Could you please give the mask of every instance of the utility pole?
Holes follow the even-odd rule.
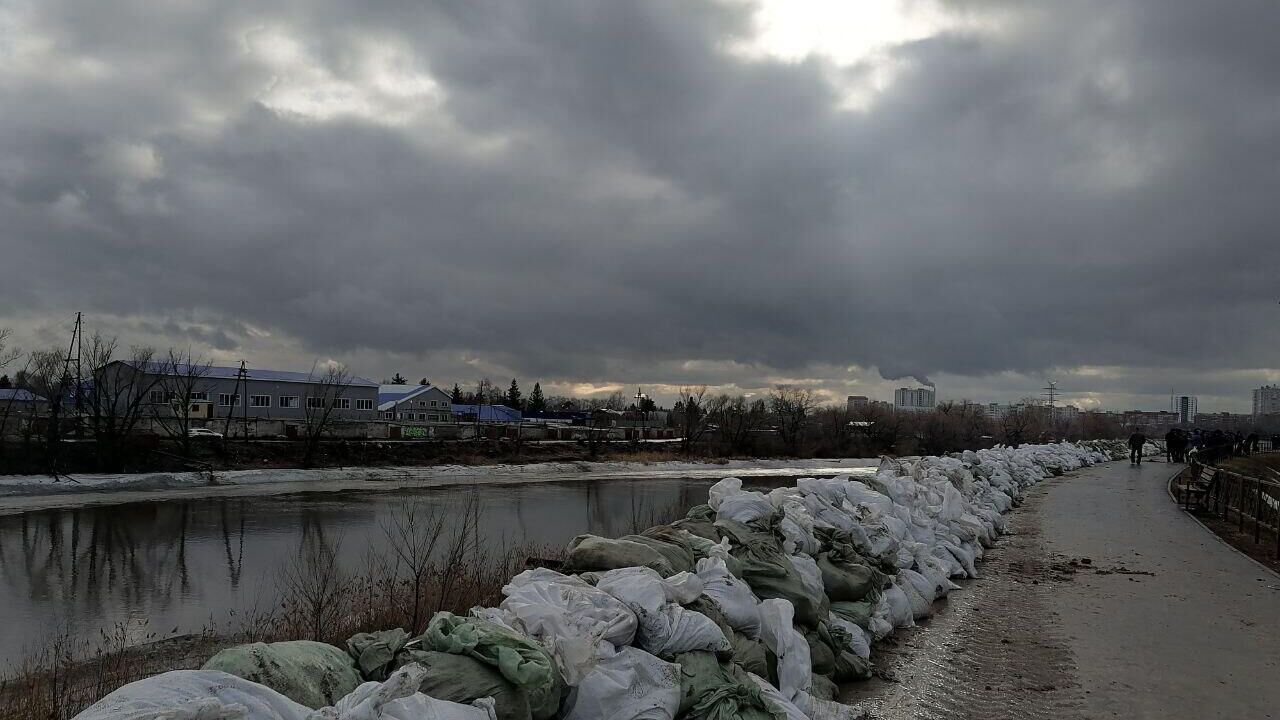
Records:
[[[77,311],[68,352],[64,360],[64,368],[60,384],[58,403],[64,401],[68,383],[73,388],[74,396],[74,408],[77,414],[75,431],[78,438],[82,436],[82,428],[80,422],[80,416],[83,410],[82,385],[82,313]],[[74,377],[71,369],[74,362]]]

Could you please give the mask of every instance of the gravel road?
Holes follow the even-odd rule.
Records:
[[[872,718],[1021,719],[1052,718],[1280,718],[1280,577],[1231,549],[1178,510],[1164,490],[1174,467],[1150,462],[1137,469],[1121,461],[1078,471],[1039,485],[1009,518],[1011,534],[988,552],[980,577],[938,604],[937,616],[875,648],[879,678],[847,688],[841,699],[865,709]]]

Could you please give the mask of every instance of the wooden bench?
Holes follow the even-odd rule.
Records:
[[[1209,466],[1196,464],[1189,468],[1190,477],[1184,482],[1182,490],[1184,508],[1189,511],[1205,508],[1205,500],[1211,493],[1218,479],[1218,470]]]

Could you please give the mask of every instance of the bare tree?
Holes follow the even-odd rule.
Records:
[[[305,447],[303,465],[309,468],[314,461],[322,436],[331,429],[334,422],[341,419],[351,403],[350,399],[345,397],[354,377],[343,364],[329,364],[323,372],[317,372],[317,366],[313,365],[307,387],[309,393],[304,406],[305,427]]]
[[[148,366],[158,370],[156,387],[162,391],[164,396],[164,404],[150,403],[149,407],[156,424],[177,443],[183,456],[189,456],[192,445],[191,431],[194,412],[198,402],[207,402],[210,385],[207,379],[212,365],[202,358],[194,356],[189,348],[183,351],[170,348],[165,359],[158,363]]]
[[[681,387],[679,391],[680,399],[673,411],[680,435],[682,452],[686,455],[690,453],[694,444],[698,441],[707,430],[709,423],[708,414],[705,407],[707,388],[704,384],[695,388],[691,387]]]
[[[21,351],[17,348],[11,346],[12,331],[8,328],[0,328],[0,371],[4,370],[21,356]],[[9,394],[0,405],[0,454],[3,454],[3,444],[9,420],[16,401],[24,389],[20,387],[21,383],[18,383],[13,392]],[[20,377],[25,377],[29,369],[29,364],[19,371]]]
[[[404,624],[411,634],[416,635],[424,629],[427,613],[426,601],[430,582],[439,571],[434,561],[437,546],[443,535],[450,515],[439,508],[426,506],[415,501],[382,525],[382,530],[393,553],[394,565],[388,572],[398,588],[402,583],[410,595],[399,604],[405,613]]]
[[[1015,448],[1027,440],[1039,434],[1043,425],[1042,410],[1035,399],[1025,398],[1021,403],[1009,407],[1001,418],[1000,425],[1004,443]]]
[[[779,433],[789,453],[795,455],[799,453],[801,438],[808,416],[816,405],[816,399],[811,389],[779,384],[770,394],[770,408],[777,418]]]
[[[129,438],[135,431],[148,410],[152,390],[160,386],[162,375],[155,373],[154,350],[148,347],[131,347],[128,361],[116,362],[117,340],[95,333],[90,339],[87,357],[91,374],[91,389],[86,398],[89,423],[96,442],[100,458],[109,470],[117,470]]]
[[[301,621],[311,640],[326,642],[342,621],[343,597],[347,590],[347,578],[338,561],[341,540],[328,541],[320,532],[305,532],[295,553],[282,567],[281,578],[283,582],[286,608],[301,615]]]
[[[767,408],[765,402],[759,398],[749,403],[743,395],[731,397],[727,395],[721,395],[709,401],[707,412],[710,424],[715,426],[716,435],[731,454],[739,454],[748,451],[755,432],[763,426],[767,418]]]
[[[56,347],[42,351],[33,351],[29,357],[27,370],[25,374],[27,389],[35,395],[45,398],[47,416],[45,420],[45,460],[49,474],[56,476],[60,473],[59,462],[62,446],[64,404],[73,383],[67,368],[65,355],[61,349]],[[34,410],[26,435],[26,441],[30,442],[31,434],[36,426],[38,410]],[[33,402],[33,409],[38,409],[41,404]]]

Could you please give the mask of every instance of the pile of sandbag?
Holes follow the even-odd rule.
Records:
[[[871,477],[806,478],[766,493],[748,490],[734,477],[711,486],[707,504],[692,508],[682,520],[616,539],[585,535],[572,539],[560,572],[540,567],[512,577],[497,608],[473,608],[468,618],[439,612],[418,638],[398,629],[352,636],[343,649],[317,643],[254,644],[217,654],[201,671],[170,673],[126,686],[78,716],[84,720],[160,718],[290,720],[317,718],[355,720],[427,718],[446,720],[686,720],[715,719],[780,720],[856,717],[854,710],[834,702],[839,684],[870,677],[872,643],[932,615],[935,601],[958,587],[954,579],[976,577],[981,556],[1004,530],[1003,515],[1021,502],[1026,489],[1048,477],[1114,458],[1124,450],[1111,442],[995,448],[940,457],[885,459]]]

